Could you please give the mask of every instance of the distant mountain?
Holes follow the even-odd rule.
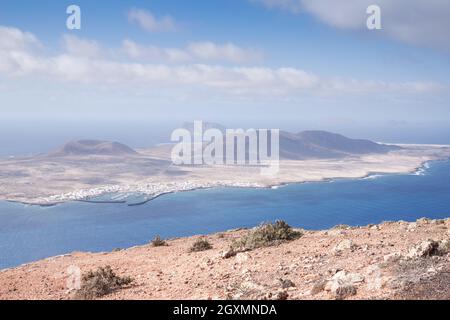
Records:
[[[280,158],[290,160],[323,159],[327,159],[340,158],[354,155],[377,154],[381,154],[396,150],[400,150],[401,147],[390,145],[376,143],[370,140],[356,139],[352,139],[339,134],[332,133],[325,131],[305,131],[297,133],[293,133],[282,131],[280,133]],[[204,122],[203,125],[203,130],[214,128],[219,130],[224,133],[226,132],[226,127],[220,124]],[[190,122],[183,124],[183,127],[193,133],[194,124]]]
[[[296,134],[282,131],[280,134],[280,157],[286,159],[298,160],[303,159],[308,159],[337,158],[354,155],[375,154],[380,154],[395,150],[402,149],[396,146],[381,144],[369,140],[355,139],[351,139],[339,134],[332,133],[324,131],[305,131]]]
[[[116,142],[103,141],[93,140],[81,140],[77,141],[71,141],[67,143],[49,155],[55,156],[88,155],[104,155],[115,156],[134,155],[138,153],[126,145]]]

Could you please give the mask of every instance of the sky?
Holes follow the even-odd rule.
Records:
[[[280,128],[289,130],[320,129],[335,131],[352,136],[396,142],[450,143],[450,2],[446,0],[237,0],[192,1],[156,0],[94,2],[90,1],[44,1],[1,0],[0,8],[0,143],[19,144],[9,138],[20,131],[24,142],[28,132],[42,135],[37,144],[55,135],[64,138],[92,135],[126,140],[143,133],[152,134],[149,128],[195,120],[214,121],[230,126]],[[366,25],[367,6],[377,4],[381,10],[382,30],[369,30]],[[69,30],[66,25],[68,6],[74,4],[81,8],[81,30]]]

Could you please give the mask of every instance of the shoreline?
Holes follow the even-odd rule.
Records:
[[[181,192],[190,192],[198,190],[204,190],[218,188],[238,188],[261,189],[277,189],[281,187],[298,184],[317,183],[331,183],[335,181],[369,179],[372,177],[380,177],[398,175],[408,175],[413,174],[420,175],[420,173],[426,171],[433,162],[450,161],[450,157],[445,157],[445,158],[426,160],[419,165],[412,169],[404,172],[389,173],[372,171],[358,177],[339,177],[323,178],[320,180],[285,182],[281,181],[278,183],[262,185],[251,185],[241,186],[231,183],[215,183],[213,182],[209,185],[195,187],[187,189],[180,189],[171,191],[163,192],[149,196],[149,198],[136,203],[127,204],[127,200],[95,200],[87,198],[74,199],[52,202],[30,202],[5,199],[0,201],[3,201],[27,206],[52,207],[68,203],[72,203],[81,202],[95,204],[126,204],[129,206],[138,206],[143,205],[160,197]],[[121,194],[121,191],[115,192],[106,191],[96,194],[94,197],[104,196],[108,194]],[[126,193],[140,194],[145,196],[145,193],[137,191],[135,192],[128,192]],[[104,188],[120,188],[120,186],[104,186]],[[88,190],[79,190],[74,192],[80,192],[94,190],[93,188]],[[95,189],[102,188],[103,187],[99,187]]]

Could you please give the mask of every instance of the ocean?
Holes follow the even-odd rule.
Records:
[[[325,229],[341,224],[360,226],[390,220],[414,221],[420,217],[437,218],[450,218],[450,161],[439,161],[431,163],[415,174],[373,176],[365,179],[343,179],[331,181],[288,185],[273,189],[231,188],[217,188],[167,194],[138,207],[125,204],[98,204],[74,202],[51,207],[30,206],[7,202],[0,202],[0,269],[11,267],[48,257],[79,251],[100,252],[146,244],[157,235],[166,238],[170,238],[212,233],[242,227],[253,227],[262,222],[283,219],[293,226],[314,230]]]

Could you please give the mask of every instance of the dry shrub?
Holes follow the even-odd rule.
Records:
[[[296,240],[302,236],[302,232],[295,230],[284,221],[277,221],[274,223],[265,223],[254,229],[249,231],[246,235],[239,239],[234,241],[231,245],[231,249],[236,252],[240,252],[247,251],[263,247],[267,247],[277,245],[286,242]]]
[[[109,294],[115,291],[132,283],[133,279],[130,277],[120,277],[116,275],[113,271],[110,266],[100,267],[95,271],[90,271],[82,275],[81,288],[77,292],[76,297],[80,299],[89,299],[87,300],[98,298]]]
[[[158,247],[167,246],[167,244],[165,240],[161,239],[162,238],[158,235],[151,241],[151,245],[154,247]]]
[[[194,242],[189,251],[192,252],[199,252],[208,250],[212,249],[212,246],[206,238],[199,238]]]

